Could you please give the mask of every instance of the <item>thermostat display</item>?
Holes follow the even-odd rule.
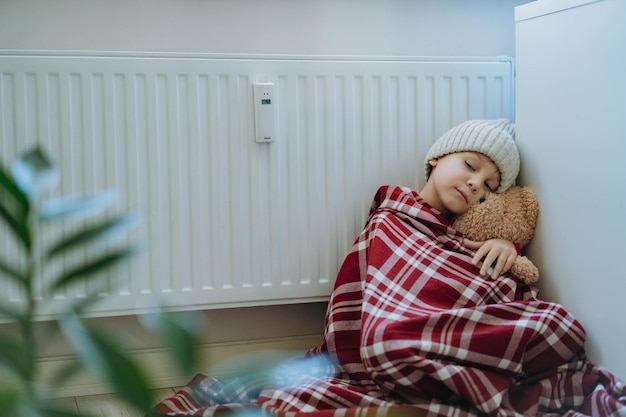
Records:
[[[271,142],[275,140],[275,85],[272,83],[256,83],[254,86],[254,100],[255,122],[255,128],[256,142],[261,143]]]

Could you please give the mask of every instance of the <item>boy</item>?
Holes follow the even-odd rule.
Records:
[[[454,127],[445,133],[431,146],[426,157],[425,168],[427,183],[419,194],[425,202],[449,220],[465,212],[473,204],[478,202],[486,196],[488,192],[503,192],[512,185],[519,172],[520,158],[514,139],[514,126],[504,119],[494,120],[470,120]],[[490,277],[495,278],[510,269],[518,253],[515,243],[500,239],[493,239],[483,242],[476,242],[465,239],[464,243],[466,247],[477,250],[472,262],[476,265],[483,259],[480,275],[485,276],[493,264]]]

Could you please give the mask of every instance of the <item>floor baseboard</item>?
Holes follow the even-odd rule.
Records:
[[[302,336],[215,343],[204,344],[198,347],[199,363],[197,373],[209,373],[217,378],[225,377],[232,372],[240,373],[245,372],[247,364],[254,365],[254,355],[260,355],[264,352],[275,352],[274,357],[282,355],[286,357],[300,355],[320,343],[322,336],[318,334]],[[41,379],[44,383],[41,393],[50,398],[76,397],[111,393],[115,391],[95,376],[85,371],[66,381],[60,386],[51,387],[45,383],[52,376],[76,359],[72,356],[44,358],[40,362]],[[130,357],[139,363],[145,371],[150,386],[156,389],[183,386],[194,376],[181,374],[180,370],[173,364],[170,358],[170,352],[166,349],[144,349],[130,352]],[[231,369],[223,363],[236,364],[236,370]],[[238,361],[239,357],[246,359]],[[266,356],[259,360],[265,360]]]

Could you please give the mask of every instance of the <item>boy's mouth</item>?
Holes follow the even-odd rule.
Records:
[[[466,203],[467,205],[469,202],[467,195],[462,191],[458,189],[457,190],[458,192],[462,197]]]

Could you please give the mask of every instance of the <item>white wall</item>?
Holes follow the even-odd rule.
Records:
[[[0,0],[0,49],[178,52],[207,53],[330,55],[442,56],[515,56],[513,7],[528,2],[524,0],[318,0],[37,0]],[[211,341],[242,340],[248,338],[321,333],[325,304],[321,303],[308,306],[283,306],[208,312],[209,319],[216,324],[206,339]],[[140,337],[133,341],[133,347],[151,347],[155,342]],[[138,326],[133,318],[118,318],[114,321],[132,329]],[[50,346],[50,355],[61,354],[66,347]]]
[[[522,157],[520,181],[536,189],[541,207],[537,232],[529,247],[529,255],[541,270],[540,287],[545,298],[559,302],[569,309],[587,330],[587,352],[592,361],[607,368],[622,378],[626,378],[626,326],[623,309],[626,284],[623,264],[626,248],[626,167],[626,132],[624,98],[626,94],[626,57],[623,53],[623,41],[626,37],[626,3],[622,0],[586,1],[542,0],[534,4],[518,8],[517,39],[517,139]]]
[[[183,52],[342,55],[509,55],[514,56],[513,8],[528,1],[521,0],[349,0],[271,0],[267,1],[245,0],[1,0],[0,5],[0,49],[39,49]]]

